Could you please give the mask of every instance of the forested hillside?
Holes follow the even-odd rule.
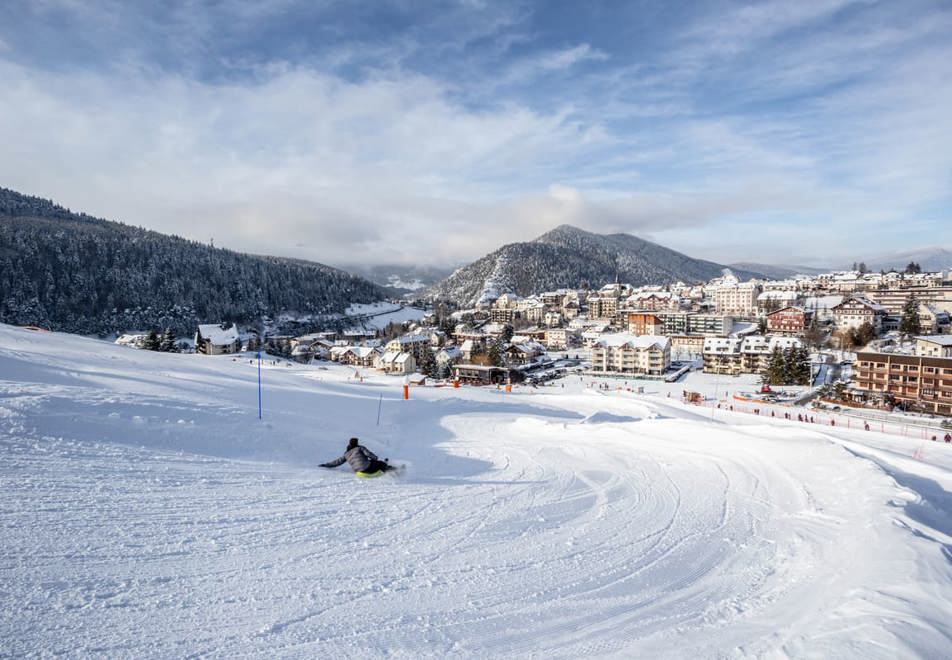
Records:
[[[181,335],[193,333],[197,322],[237,321],[246,323],[285,312],[320,314],[342,312],[349,303],[370,302],[383,298],[383,291],[371,282],[314,262],[248,255],[73,212],[50,201],[0,188],[0,323],[37,325],[61,331],[102,335],[126,330],[170,327]]]
[[[482,299],[491,299],[504,292],[528,295],[562,287],[598,287],[616,280],[634,285],[671,283],[680,280],[687,282],[703,281],[721,275],[725,266],[711,262],[692,258],[657,244],[626,234],[598,235],[567,225],[562,225],[532,241],[509,244],[458,270],[445,280],[428,289],[426,293],[430,298],[452,300],[463,305],[473,304]],[[754,273],[735,271],[740,277],[749,277]]]

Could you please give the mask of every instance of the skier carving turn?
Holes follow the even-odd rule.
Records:
[[[377,476],[386,472],[395,470],[398,468],[389,464],[387,459],[380,460],[372,451],[359,444],[358,438],[354,437],[349,440],[348,445],[343,455],[331,461],[320,464],[320,467],[329,468],[335,468],[347,462],[357,475],[366,477]]]

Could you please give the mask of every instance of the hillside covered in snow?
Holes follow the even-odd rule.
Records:
[[[139,351],[79,337],[0,326],[0,612],[3,655],[134,657],[658,657],[780,657],[853,658],[945,657],[952,646],[952,447],[936,443],[688,406],[662,394],[599,390],[577,375],[539,389],[412,387],[410,401],[401,400],[400,380],[341,368],[267,361],[262,372],[263,419],[258,421],[258,366],[251,356],[208,357]],[[331,471],[317,465],[339,455],[351,435],[407,470],[401,477],[357,479],[345,466]]]
[[[446,279],[424,291],[429,298],[450,300],[466,306],[505,292],[512,292],[522,296],[565,287],[599,287],[615,280],[634,285],[673,283],[679,280],[687,282],[705,281],[722,274],[725,266],[693,258],[651,242],[626,234],[599,235],[568,225],[562,225],[532,241],[509,244],[456,271]],[[739,270],[738,276],[747,277],[755,274]]]
[[[358,277],[321,264],[299,260],[243,254],[75,212],[48,201],[0,188],[0,322],[40,326],[68,332],[105,335],[122,331],[171,328],[180,335],[193,333],[197,323],[229,321],[247,323],[289,312],[312,315],[341,313],[348,304],[372,302],[386,297],[382,288]]]

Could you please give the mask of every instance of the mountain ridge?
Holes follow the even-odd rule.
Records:
[[[751,262],[736,262],[728,265],[731,269],[753,272],[763,275],[765,279],[773,279],[778,280],[791,278],[796,275],[814,275],[829,272],[833,269],[806,266],[778,264],[774,265]]]
[[[926,272],[946,271],[952,269],[952,251],[938,245],[932,245],[910,250],[899,251],[892,253],[882,254],[860,261],[864,262],[868,269],[874,271],[904,270],[910,262],[915,262]],[[850,268],[845,265],[844,270]]]
[[[198,322],[235,321],[249,323],[288,312],[313,316],[341,314],[348,304],[372,302],[385,298],[385,292],[374,284],[328,265],[291,258],[244,254],[125,224],[74,212],[51,201],[0,187],[0,322],[21,325],[35,325],[63,331],[104,335],[127,330],[170,327],[178,334],[192,333]]]
[[[426,290],[423,295],[432,299],[448,299],[465,306],[493,298],[507,291],[522,295],[566,287],[598,287],[616,279],[635,285],[658,284],[677,281],[704,281],[722,274],[728,266],[693,258],[655,243],[624,233],[601,235],[586,231],[572,225],[562,224],[530,241],[507,244],[461,268],[444,280]],[[741,271],[734,274],[745,278],[759,275],[753,272]]]

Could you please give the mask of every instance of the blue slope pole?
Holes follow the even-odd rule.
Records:
[[[262,418],[262,401],[261,378],[261,354],[260,349],[257,353],[258,363],[258,404],[259,420],[263,419]]]

